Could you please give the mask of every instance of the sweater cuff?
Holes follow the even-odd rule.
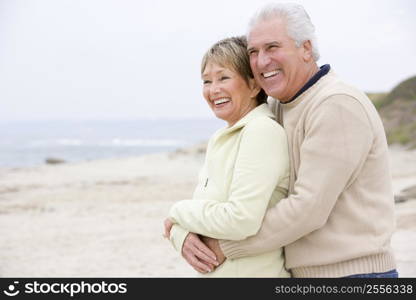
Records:
[[[234,259],[244,257],[249,255],[246,250],[241,248],[241,241],[220,240],[219,241],[219,245],[224,255],[229,259]]]
[[[180,253],[182,252],[182,248],[184,241],[187,236],[189,232],[189,231],[180,226],[176,224],[171,228],[170,236],[170,240],[174,248]]]

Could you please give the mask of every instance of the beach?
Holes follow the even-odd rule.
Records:
[[[0,168],[0,277],[193,277],[195,273],[163,237],[163,221],[174,201],[191,198],[204,157],[204,144],[176,151],[132,157],[20,168]],[[406,195],[396,204],[397,226],[392,241],[401,277],[416,277],[416,199]],[[394,192],[398,195],[407,188],[416,185],[416,152],[397,147],[390,147]]]

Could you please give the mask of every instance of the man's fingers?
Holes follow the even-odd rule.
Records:
[[[203,262],[197,257],[195,252],[200,250],[198,250],[193,246],[189,247],[188,247],[183,251],[184,257],[193,268],[198,270],[198,272],[204,273],[209,272],[213,270],[214,269],[210,267],[209,263],[205,263]]]
[[[182,254],[186,261],[197,271],[204,274],[205,273],[210,272],[214,270],[214,265],[218,265],[215,259],[215,254],[200,240],[199,236],[194,233],[189,233],[184,242],[182,250]]]
[[[216,260],[216,256],[214,252],[209,248],[197,237],[191,239],[192,243],[192,244],[199,252],[200,253],[202,252],[204,255],[209,257],[210,259],[215,261]],[[202,257],[200,258],[204,259],[206,258]],[[208,259],[205,260],[209,261]]]
[[[219,265],[223,263],[224,262],[226,258],[223,253],[221,247],[220,249],[219,241],[216,239],[211,238],[202,236],[201,239],[208,248],[215,253],[216,257],[216,261],[220,264]]]
[[[199,272],[204,274],[208,272],[211,272],[212,270],[209,266],[198,260],[198,258],[190,254],[188,262],[190,263],[193,268]]]
[[[199,260],[205,261],[206,262],[212,265],[214,265],[216,266],[220,264],[214,259],[202,251],[203,250],[198,249],[196,245],[194,245],[193,251],[195,256],[197,256]],[[209,251],[209,252],[213,252],[211,251],[206,247]]]
[[[203,264],[208,265],[211,271],[215,269],[216,269],[216,265],[214,265],[205,261],[201,261]]]
[[[208,273],[208,272],[204,270],[197,267],[195,267],[192,265],[191,265],[193,269],[202,274],[204,274]]]

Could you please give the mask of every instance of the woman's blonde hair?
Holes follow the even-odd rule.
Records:
[[[249,80],[254,78],[250,65],[249,58],[247,51],[247,40],[245,36],[241,36],[237,37],[232,37],[221,40],[216,43],[207,51],[203,57],[201,65],[201,74],[203,73],[208,63],[214,63],[224,67],[230,68],[237,73],[249,84]],[[262,88],[256,97],[257,104],[266,103],[267,96]]]

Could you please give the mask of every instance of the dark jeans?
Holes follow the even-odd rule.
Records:
[[[344,277],[345,278],[398,278],[398,273],[396,269],[394,269],[387,272],[381,273],[375,273],[361,274],[357,274]]]

